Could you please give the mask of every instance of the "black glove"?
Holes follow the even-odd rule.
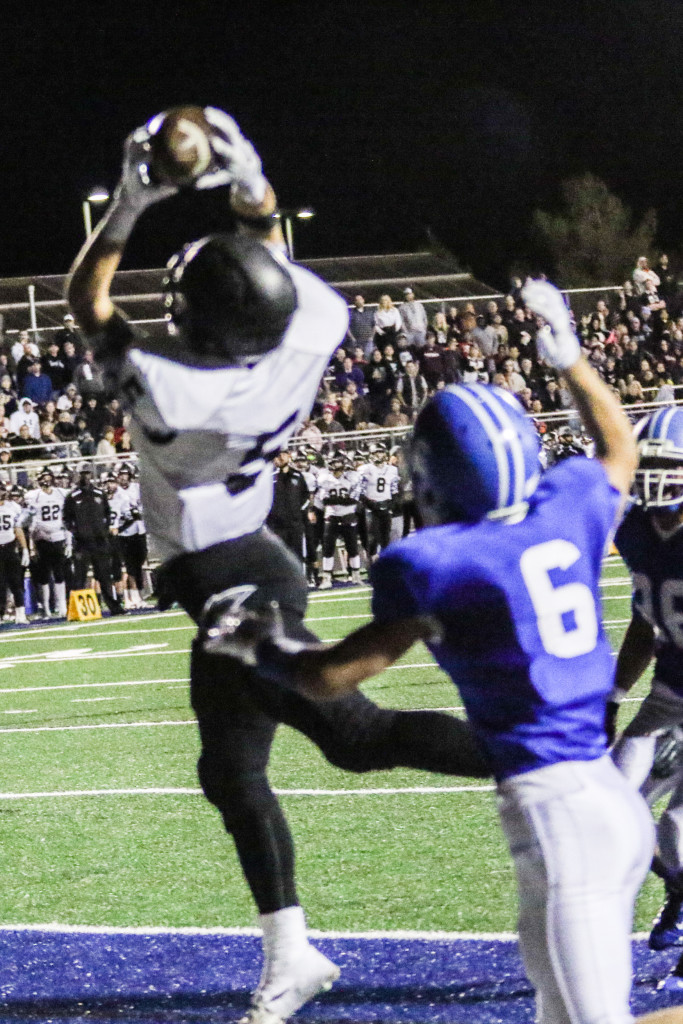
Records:
[[[608,746],[612,746],[615,741],[617,733],[617,718],[620,705],[619,702],[612,700],[607,700],[604,726],[607,737]]]

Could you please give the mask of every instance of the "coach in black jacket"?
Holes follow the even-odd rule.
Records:
[[[111,614],[122,614],[124,610],[114,591],[108,540],[110,533],[110,508],[104,491],[92,485],[92,467],[86,462],[79,467],[79,485],[67,495],[63,511],[64,527],[73,534],[74,580],[74,589],[81,589],[85,587],[88,569],[91,563],[95,578],[100,584],[102,596]]]

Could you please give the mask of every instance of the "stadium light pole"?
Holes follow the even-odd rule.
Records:
[[[110,197],[109,193],[106,189],[97,187],[93,189],[83,201],[82,208],[85,232],[87,239],[92,233],[92,223],[91,204],[99,204],[107,202]]]
[[[315,215],[315,211],[309,207],[295,209],[281,209],[276,216],[280,219],[283,225],[285,239],[289,258],[293,261],[294,255],[293,220],[311,220]]]

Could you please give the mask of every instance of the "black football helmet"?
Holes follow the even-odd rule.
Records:
[[[193,355],[220,365],[239,366],[256,360],[279,345],[297,307],[296,291],[284,257],[257,239],[240,234],[214,234],[187,245],[169,261],[164,281],[165,303],[171,331]]]

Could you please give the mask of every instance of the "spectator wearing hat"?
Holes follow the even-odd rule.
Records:
[[[411,286],[407,286],[403,291],[403,301],[398,308],[408,346],[417,349],[423,348],[425,344],[428,321],[426,312],[422,303],[415,299],[415,295]]]
[[[63,318],[63,326],[56,336],[57,343],[64,352],[66,343],[73,345],[75,354],[80,357],[83,353],[85,349],[80,333],[76,325],[74,317],[71,313],[67,313]]]
[[[369,356],[373,348],[374,320],[374,312],[366,308],[363,294],[357,294],[354,298],[354,304],[350,311],[347,338],[354,347],[361,347],[365,355]]]
[[[35,406],[40,406],[44,405],[52,398],[53,388],[51,379],[47,374],[42,372],[41,361],[37,359],[29,366],[29,370],[24,380],[22,390],[24,395],[32,400]]]
[[[32,399],[24,396],[19,403],[19,408],[9,417],[9,424],[10,434],[19,435],[20,428],[25,425],[28,427],[29,435],[37,441],[40,437],[40,432],[39,419],[34,410]]]

